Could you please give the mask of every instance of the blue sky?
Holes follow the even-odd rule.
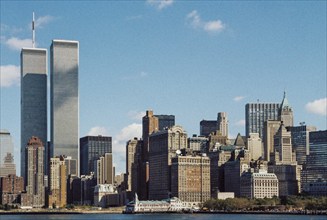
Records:
[[[52,39],[78,40],[80,44],[80,70],[79,74],[80,102],[80,136],[101,134],[113,137],[114,162],[118,172],[125,172],[125,142],[134,136],[141,137],[141,118],[147,109],[153,109],[155,114],[175,114],[177,124],[183,126],[189,136],[199,133],[199,123],[202,119],[215,120],[218,112],[228,112],[230,136],[235,137],[239,132],[244,135],[245,104],[252,102],[281,102],[284,90],[294,111],[294,121],[296,125],[303,120],[306,124],[316,126],[320,131],[327,128],[326,51],[326,1],[169,1],[1,1],[1,93],[0,128],[9,130],[13,136],[15,147],[15,160],[19,169],[20,127],[20,48],[31,46],[31,29],[32,11],[36,16],[36,42],[38,47],[49,49]]]

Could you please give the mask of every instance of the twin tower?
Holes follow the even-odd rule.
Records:
[[[25,152],[28,141],[33,136],[40,138],[45,148],[44,157],[44,174],[48,174],[48,162],[50,157],[62,155],[70,156],[77,161],[76,168],[78,176],[79,174],[78,170],[79,164],[79,89],[78,85],[79,59],[79,41],[53,40],[50,49],[50,141],[48,144],[48,82],[48,62],[47,49],[37,48],[23,48],[21,51],[21,175],[26,180],[27,169]]]

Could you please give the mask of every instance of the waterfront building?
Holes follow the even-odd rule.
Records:
[[[10,134],[7,130],[1,129],[0,132],[0,177],[6,177],[9,175],[16,175],[16,166],[14,162],[13,154],[14,152],[14,146],[11,135]]]
[[[273,198],[274,196],[278,197],[279,193],[278,180],[276,175],[272,173],[267,173],[267,171],[265,170],[259,170],[258,172],[254,172],[250,170],[251,171],[245,172],[241,175],[240,184],[240,196],[242,197],[246,197],[251,199],[256,198]]]
[[[95,174],[97,178],[97,184],[114,184],[114,177],[113,158],[112,153],[105,153],[104,155],[100,157],[97,161],[97,165],[96,167]]]
[[[175,126],[175,116],[173,115],[154,115],[154,117],[158,118],[158,128],[159,130],[163,130],[167,128],[171,128],[171,127]]]
[[[26,175],[27,173],[26,193],[22,194],[22,199],[21,204],[24,208],[24,206],[36,208],[40,208],[44,207],[45,203],[45,197],[44,174],[44,170],[43,172],[44,166],[43,162],[44,156],[44,146],[41,140],[37,137],[32,136],[29,141],[26,148],[26,164],[27,170]]]
[[[217,199],[221,200],[225,200],[229,198],[233,199],[234,197],[235,199],[235,195],[234,192],[218,192],[217,195]]]
[[[147,200],[145,201],[139,200],[137,194],[135,194],[135,199],[127,204],[125,210],[126,213],[144,213],[167,212],[165,213],[174,212],[189,211],[196,207],[187,206],[189,205],[178,198],[176,197],[170,198],[163,200],[154,200],[156,201],[151,200],[151,201]]]
[[[322,131],[314,131],[309,133],[309,155],[307,155],[306,164],[304,165],[301,177],[303,189],[310,194],[314,195],[315,190],[309,189],[318,186],[323,186],[323,182],[327,181],[327,129]],[[326,193],[326,189],[320,193]]]
[[[220,132],[222,136],[226,136],[228,139],[228,122],[227,113],[225,112],[219,112],[217,118],[218,127],[217,127]]]
[[[263,155],[265,160],[267,161],[271,161],[271,156],[274,152],[275,151],[274,144],[274,137],[275,135],[278,131],[280,127],[281,123],[281,121],[275,120],[268,120],[264,122],[264,128],[263,139],[264,151]]]
[[[286,97],[286,93],[284,90],[284,94],[282,102],[280,106],[278,117],[278,120],[284,122],[282,123],[286,126],[284,127],[292,127],[294,125],[293,120],[293,110]]]
[[[192,137],[188,138],[188,149],[192,150],[190,151],[195,151],[205,153],[208,151],[208,141],[209,139],[207,137],[194,135]]]
[[[250,160],[257,160],[262,157],[263,153],[262,150],[262,142],[261,138],[260,138],[258,133],[250,133],[248,138],[247,139],[247,149],[249,150],[250,154]]]
[[[98,135],[100,136],[86,136],[82,138],[80,138],[80,171],[81,175],[87,175],[95,171],[94,166],[95,162],[98,158],[106,153],[112,153],[112,137]]]
[[[149,151],[149,199],[154,200],[159,200],[163,199],[168,198],[171,191],[171,169],[170,171],[171,163],[171,158],[175,157],[176,151],[187,148],[187,134],[181,126],[174,126],[174,127],[161,131],[150,134],[149,141],[150,144]]]
[[[19,177],[14,174],[10,174],[5,177],[0,177],[0,204],[4,205],[6,204],[11,205],[20,203],[20,195],[24,190],[24,181],[23,177]]]
[[[79,176],[79,91],[78,83],[79,61],[79,41],[53,40],[50,50],[50,110],[50,127],[51,149],[51,157],[58,155],[64,155],[72,157],[72,159],[76,160],[76,172]],[[70,170],[67,170],[67,174],[70,174]]]
[[[291,139],[293,150],[295,151],[296,155],[296,160],[299,165],[303,165],[306,164],[306,158],[310,151],[309,138],[309,133],[313,131],[316,131],[316,127],[312,126],[302,125],[298,126],[288,127],[287,128],[291,133]]]
[[[107,207],[114,206],[118,206],[122,205],[120,201],[120,197],[116,187],[112,184],[99,184],[95,186],[94,193],[94,206],[106,208]]]
[[[218,130],[217,124],[217,120],[203,120],[201,121],[200,122],[200,136],[206,136],[204,137],[210,136],[208,135],[212,132],[216,132],[214,131]]]
[[[127,182],[127,186],[126,188],[128,192],[129,190],[133,196],[136,193],[140,193],[141,191],[141,178],[140,180],[141,172],[141,167],[142,163],[141,158],[143,143],[143,141],[136,138],[133,139],[128,141],[126,145],[126,166]]]
[[[21,53],[21,127],[21,175],[24,179],[24,183],[27,184],[27,168],[25,167],[27,158],[26,159],[25,152],[26,146],[32,136],[38,136],[43,143],[47,143],[47,50],[39,48],[22,48]],[[44,170],[46,175],[48,170],[47,163],[47,154],[45,152],[43,160]],[[47,152],[47,148],[44,149]]]
[[[245,105],[245,112],[246,132],[246,136],[249,136],[250,133],[259,133],[260,139],[261,137],[262,139],[263,135],[264,122],[268,120],[278,120],[278,115],[280,107],[280,103],[261,103],[257,102],[259,103],[249,103]]]
[[[190,204],[190,206],[198,206],[202,203],[210,199],[211,194],[210,185],[210,161],[209,157],[205,156],[192,156],[194,155],[184,156],[178,155],[172,159],[171,166],[171,196],[177,197],[181,200]]]
[[[54,158],[50,158],[50,170],[49,174],[50,174],[49,195],[49,201],[48,203],[49,207],[57,207],[55,208],[64,207],[67,203],[67,176],[66,172],[67,172],[65,161],[63,156],[59,156]]]

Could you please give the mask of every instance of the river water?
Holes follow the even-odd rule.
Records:
[[[327,215],[284,215],[252,214],[84,214],[50,215],[41,215],[0,215],[0,220],[43,220],[47,219],[60,220],[95,220],[99,219],[114,220],[190,220],[241,220],[299,220],[327,220]]]

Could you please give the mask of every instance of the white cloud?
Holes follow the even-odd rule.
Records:
[[[35,28],[42,28],[47,24],[54,20],[55,18],[55,17],[48,15],[44,16],[42,16],[37,18],[35,21]]]
[[[236,102],[238,102],[244,99],[246,97],[244,96],[237,96],[232,99]]]
[[[126,167],[126,143],[127,141],[136,137],[140,138],[142,134],[142,124],[133,123],[123,128],[113,139],[113,155],[116,167],[116,173],[126,172],[125,171]]]
[[[325,98],[324,98],[312,101],[312,102],[307,103],[305,107],[308,112],[319,115],[324,116],[326,116],[327,114],[327,97]]]
[[[159,10],[161,10],[167,7],[172,5],[175,2],[172,0],[147,0],[147,3],[150,4],[150,5],[155,7]]]
[[[88,133],[87,135],[94,136],[102,135],[104,136],[108,136],[109,134],[108,130],[104,127],[98,126],[94,126],[96,127],[92,127]]]
[[[1,87],[5,87],[18,86],[20,83],[20,68],[19,66],[11,65],[3,65],[5,66],[0,66],[0,81]]]
[[[187,20],[192,27],[196,29],[200,29],[205,31],[209,33],[216,33],[221,31],[225,29],[226,25],[220,20],[206,21],[202,21],[202,20],[199,14],[196,10],[191,11],[186,17]]]
[[[243,119],[241,120],[240,120],[234,123],[236,126],[245,126],[245,120]]]
[[[20,50],[24,47],[32,47],[32,39],[21,39],[14,37],[12,37],[5,41],[5,44],[10,48],[14,50]]]
[[[132,120],[141,121],[143,116],[145,116],[146,113],[143,111],[138,112],[138,111],[133,110],[131,111],[130,111],[127,113],[128,117],[132,119]]]

